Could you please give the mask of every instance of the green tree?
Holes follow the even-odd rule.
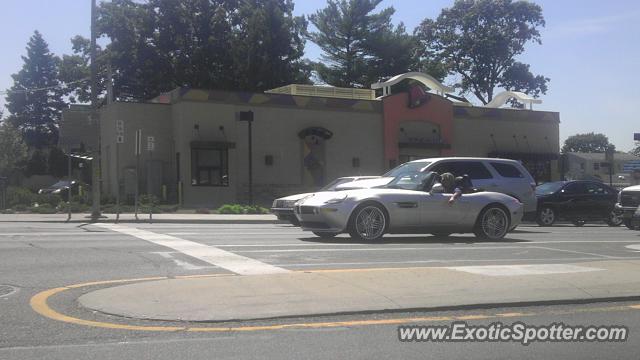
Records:
[[[329,0],[326,7],[309,16],[309,20],[319,30],[309,34],[309,38],[322,49],[321,62],[315,65],[319,79],[330,85],[345,87],[357,87],[366,88],[381,79],[420,68],[420,64],[415,55],[417,43],[414,37],[406,33],[404,25],[393,26],[391,18],[395,11],[391,6],[376,13],[375,10],[382,0]]]
[[[294,7],[293,0],[246,0],[241,2],[238,11],[238,23],[232,36],[235,78],[239,80],[235,87],[241,90],[258,91],[269,89],[292,83],[308,83],[310,68],[303,60],[305,40],[303,35],[306,31],[307,23],[304,17],[296,17],[292,15]]]
[[[471,92],[485,105],[493,99],[495,88],[524,92],[535,97],[546,93],[549,79],[541,75],[534,75],[529,69],[529,65],[517,61],[516,57],[524,52],[526,44],[530,42],[541,44],[539,28],[545,25],[541,7],[529,1],[495,0],[456,0],[453,6],[442,10],[437,19],[425,19],[415,31],[421,43],[420,54],[422,58],[432,58],[443,62],[451,74],[460,80],[455,86],[464,94]]]
[[[27,146],[24,142],[21,134],[19,130],[7,121],[2,121],[0,124],[0,176],[6,177],[12,180],[14,183],[21,175],[28,157],[28,150]]]
[[[48,147],[57,143],[58,131],[57,125],[61,114],[62,109],[65,105],[62,99],[63,92],[58,79],[58,67],[60,60],[49,51],[48,45],[40,33],[36,30],[27,45],[27,55],[22,57],[24,63],[21,70],[12,76],[14,84],[8,91],[6,98],[6,107],[10,113],[7,120],[21,131],[28,146],[40,149]]]
[[[640,156],[640,141],[637,141],[636,140],[634,149],[631,150],[630,153],[637,156]]]
[[[609,142],[608,137],[603,134],[590,132],[592,133],[578,134],[568,137],[565,141],[561,152],[576,152],[599,153],[605,153],[608,149],[615,150],[615,146]]]
[[[306,30],[306,21],[301,17],[293,17],[293,0],[150,0],[144,1],[114,0],[100,3],[98,22],[99,33],[110,40],[103,50],[99,48],[97,64],[99,69],[101,93],[106,89],[107,62],[111,64],[114,96],[117,100],[126,101],[146,100],[180,86],[255,91],[295,82],[308,82],[309,68],[302,59],[304,46],[303,34]],[[65,82],[73,82],[87,76],[89,72],[89,44],[87,39],[77,37],[72,40],[74,53],[63,58],[62,74]],[[88,101],[87,83],[77,83],[71,87],[75,100]]]

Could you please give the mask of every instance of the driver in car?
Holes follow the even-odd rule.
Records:
[[[449,199],[447,204],[452,205],[462,194],[462,189],[456,185],[456,180],[453,174],[447,172],[440,175],[440,182],[444,189],[444,193],[451,193],[453,194]]]

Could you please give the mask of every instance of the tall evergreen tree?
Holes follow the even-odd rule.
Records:
[[[48,45],[39,32],[35,31],[26,47],[27,55],[22,57],[24,63],[21,70],[12,76],[14,84],[8,91],[6,98],[6,107],[10,113],[7,120],[21,131],[28,146],[40,149],[55,145],[58,137],[58,123],[64,103],[62,99],[62,91],[58,77],[58,65],[61,60],[49,51]]]
[[[420,69],[415,52],[417,43],[412,35],[407,34],[403,23],[395,27],[391,22],[391,17],[395,11],[391,6],[378,12],[374,12],[382,0],[329,0],[327,6],[309,17],[310,22],[319,30],[309,34],[310,39],[323,50],[322,63],[317,64],[316,70],[321,80],[334,86],[351,87],[369,87],[371,83],[400,73]]]

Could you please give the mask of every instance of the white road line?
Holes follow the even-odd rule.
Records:
[[[528,246],[528,248],[532,248],[543,249],[553,251],[572,253],[582,255],[594,256],[598,256],[604,258],[612,258],[613,256],[606,255],[593,253],[589,252],[576,251],[574,250],[560,249],[542,246]]]
[[[195,265],[186,261],[179,260],[172,256],[172,254],[176,254],[176,252],[153,252],[151,253],[157,254],[164,258],[168,259],[172,261],[178,266],[184,269],[185,270],[189,270],[189,271],[206,269],[215,268],[215,266],[201,266]]]
[[[597,271],[603,271],[604,269],[581,266],[566,264],[527,264],[525,265],[495,265],[473,266],[449,267],[445,267],[447,269],[488,276],[511,276],[534,275],[543,275],[554,274],[573,273]]]
[[[636,244],[632,245],[627,245],[626,248],[637,251],[640,251],[640,244]]]
[[[288,252],[334,252],[363,251],[413,251],[417,250],[434,251],[465,250],[463,251],[472,250],[485,250],[508,249],[522,249],[525,247],[513,247],[505,246],[503,247],[479,247],[457,248],[440,248],[418,247],[396,247],[374,248],[354,248],[352,249],[348,248],[326,249],[279,249],[257,250],[240,250],[235,252],[242,253],[270,253],[275,252],[279,253]]]
[[[158,245],[164,246],[208,263],[241,275],[253,275],[283,273],[289,272],[289,270],[271,265],[214,247],[168,235],[156,233],[131,227],[120,225],[101,223],[94,225],[104,228],[142,239]]]
[[[315,267],[338,266],[350,266],[371,265],[375,266],[380,265],[401,265],[445,263],[470,263],[475,262],[480,263],[511,262],[534,261],[543,261],[547,262],[552,261],[575,261],[602,260],[602,258],[594,257],[572,258],[546,258],[520,258],[498,259],[467,259],[437,260],[393,261],[367,262],[335,262],[331,263],[327,262],[307,263],[291,263],[275,264],[275,266],[285,266],[290,268],[303,267]],[[614,259],[623,260],[640,260],[640,257],[620,257]]]

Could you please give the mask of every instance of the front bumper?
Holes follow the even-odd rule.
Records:
[[[296,216],[293,208],[271,208],[270,211],[275,215],[276,215],[279,220],[288,221],[296,218]]]
[[[351,206],[344,206],[344,202],[339,204],[314,206],[312,205],[298,205],[294,207],[295,214],[299,221],[302,230],[309,231],[329,232],[340,233],[346,231],[351,210]]]
[[[614,206],[614,212],[618,215],[622,215],[623,219],[627,220],[632,218],[637,209],[637,207],[622,206],[618,203]]]

